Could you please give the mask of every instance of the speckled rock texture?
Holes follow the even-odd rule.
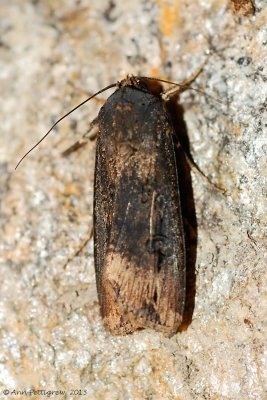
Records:
[[[1,239],[0,246],[0,399],[40,399],[48,397],[58,399],[92,399],[261,400],[266,399],[266,241],[267,65],[267,0],[255,0],[255,14],[251,16],[236,15],[226,0],[187,1],[183,0],[92,1],[74,0],[42,1],[0,0],[0,79],[1,83],[0,188],[1,203],[0,218]],[[191,220],[184,222],[192,230],[188,266],[188,291],[185,322],[177,334],[169,338],[150,330],[139,331],[125,337],[113,337],[104,330],[99,313],[94,274],[93,244],[91,240],[95,143],[91,142],[85,147],[65,158],[61,153],[82,136],[110,91],[103,94],[64,120],[46,140],[14,171],[18,159],[40,138],[56,119],[94,92],[125,77],[127,73],[159,77],[179,82],[193,74],[207,58],[207,64],[192,86],[205,92],[188,91],[180,96],[182,121],[189,140],[191,156],[209,179],[226,190],[225,195],[193,171],[185,189],[192,190],[193,206]]]

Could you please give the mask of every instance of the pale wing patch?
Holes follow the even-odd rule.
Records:
[[[121,255],[110,251],[107,255],[105,262],[105,268],[102,279],[103,295],[103,301],[105,305],[105,309],[104,322],[113,334],[125,334],[143,327],[150,327],[163,332],[171,334],[175,332],[181,322],[182,317],[175,310],[175,298],[171,297],[175,292],[175,287],[174,276],[167,271],[156,272],[154,266],[154,254],[148,254],[149,259],[146,259],[146,265],[139,268]]]

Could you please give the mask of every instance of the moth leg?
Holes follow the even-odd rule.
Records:
[[[89,141],[93,141],[97,137],[98,129],[98,120],[96,117],[90,124],[88,129],[85,133],[80,140],[77,141],[63,152],[62,151],[62,156],[65,157],[69,156],[69,155],[82,147],[84,147],[88,142]]]
[[[79,246],[79,248],[74,250],[74,252],[69,256],[67,260],[63,266],[63,269],[66,269],[67,265],[77,256],[78,256],[80,252],[84,249],[88,242],[92,239],[93,235],[93,227],[92,227],[87,236]]]
[[[207,63],[207,58],[203,63],[191,76],[184,80],[180,82],[178,87],[172,87],[168,89],[161,94],[162,99],[166,101],[171,97],[172,97],[186,90],[190,86],[192,82],[196,80],[196,79],[200,74]]]
[[[96,139],[98,132],[98,117],[96,117],[90,124],[88,130],[84,133],[83,138],[85,140],[90,141],[94,141]]]
[[[191,170],[193,170],[196,174],[202,178],[204,178],[209,184],[213,186],[218,190],[224,194],[228,193],[227,192],[226,189],[223,188],[215,184],[209,177],[205,175],[199,167],[192,158],[181,145],[179,142],[177,145],[177,148],[181,148],[181,150],[182,150],[187,163]]]

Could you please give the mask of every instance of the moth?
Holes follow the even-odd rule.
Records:
[[[113,335],[124,335],[142,328],[151,328],[170,336],[176,333],[183,317],[185,298],[185,282],[186,266],[183,222],[181,212],[178,179],[173,138],[175,133],[166,105],[165,98],[172,94],[185,90],[201,71],[202,66],[192,78],[180,84],[170,82],[155,78],[129,76],[124,80],[108,86],[87,99],[67,113],[56,122],[38,143],[33,146],[21,159],[17,165],[42,141],[61,120],[95,96],[107,89],[117,87],[117,89],[106,101],[94,123],[98,128],[96,151],[94,194],[94,253],[97,290],[101,313],[105,326]],[[171,83],[177,87],[171,92],[152,91],[150,83],[156,81]],[[69,150],[76,150],[80,145],[76,143]]]
[[[137,78],[128,79],[120,83],[118,90],[106,100],[98,115],[99,133],[97,137],[95,175],[94,208],[94,245],[97,288],[101,312],[105,326],[114,335],[124,335],[137,329],[149,327],[169,335],[176,333],[182,319],[185,295],[185,252],[183,226],[180,208],[178,180],[173,140],[174,130],[163,100],[148,89],[144,80]]]

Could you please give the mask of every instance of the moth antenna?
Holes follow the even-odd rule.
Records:
[[[117,86],[118,83],[116,83],[107,86],[88,98],[72,109],[56,121],[44,136],[31,148],[29,149],[19,161],[16,166],[15,169],[16,170],[20,164],[28,154],[34,150],[49,134],[59,122],[60,122],[66,117],[83,105],[96,96],[109,89]]]
[[[146,76],[142,77],[141,78],[149,80],[162,82],[165,83],[170,84],[186,89],[193,90],[204,95],[209,98],[223,105],[227,105],[226,104],[218,99],[214,98],[213,96],[209,95],[205,92],[200,89],[190,87],[190,83],[181,84],[174,82],[158,78],[150,77],[144,77]]]

